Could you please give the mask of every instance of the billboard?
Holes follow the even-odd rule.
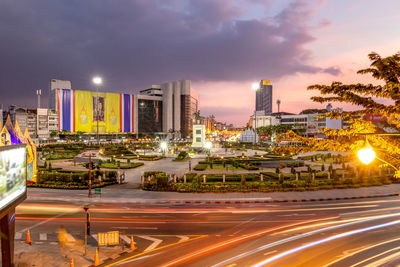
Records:
[[[130,94],[123,94],[99,92],[87,91],[68,89],[57,89],[57,106],[59,126],[59,131],[66,130],[72,132],[80,131],[89,133],[97,132],[97,120],[100,133],[134,132],[134,95]]]
[[[0,147],[0,209],[1,211],[10,205],[15,203],[17,199],[25,198],[26,194],[26,188],[27,166],[26,162],[27,154],[27,150],[26,145],[20,145],[16,146],[8,146]]]

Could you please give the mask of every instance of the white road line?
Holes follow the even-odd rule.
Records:
[[[130,244],[131,240],[131,238],[125,235],[120,235],[120,238],[124,240],[127,244]],[[136,243],[135,241],[134,243]]]
[[[21,239],[22,237],[22,232],[15,232],[15,239]]]
[[[50,242],[50,244],[55,245],[59,244],[56,242]]]
[[[189,239],[189,237],[185,236],[176,236],[180,239],[179,242],[181,242],[185,241]]]
[[[66,234],[67,242],[75,242],[75,238],[70,234],[68,233]]]
[[[98,239],[97,234],[92,234],[94,235],[90,235],[96,240],[97,243]]]
[[[47,233],[40,233],[40,240],[44,240],[42,241],[47,240]]]
[[[149,240],[153,242],[150,246],[145,249],[144,251],[148,251],[153,249],[157,247],[163,240],[147,236],[138,236],[138,237]]]

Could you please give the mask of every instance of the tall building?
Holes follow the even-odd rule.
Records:
[[[270,115],[272,112],[272,97],[273,99],[272,90],[272,86],[269,80],[261,80],[260,83],[259,88],[256,92],[256,108],[257,116],[259,115],[257,114],[266,115]]]
[[[59,131],[67,130],[71,132],[81,131],[88,133],[93,133],[97,132],[97,121],[100,133],[132,132],[142,134],[167,134],[177,137],[185,137],[191,135],[193,124],[193,115],[199,108],[199,98],[196,92],[191,87],[191,80],[183,80],[164,83],[157,85],[153,85],[148,88],[141,90],[139,94],[123,94],[102,92],[86,91],[71,89],[71,81],[61,81],[53,79],[50,83],[50,105],[54,110],[58,111]]]

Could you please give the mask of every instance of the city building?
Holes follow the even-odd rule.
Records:
[[[291,125],[293,130],[296,130],[296,132],[304,136],[311,137],[324,137],[324,134],[320,131],[325,128],[338,129],[343,129],[343,124],[341,119],[333,119],[325,117],[327,111],[332,109],[328,106],[324,113],[320,110],[316,110],[316,113],[311,112],[306,114],[295,114],[284,112],[273,113],[270,115],[256,115],[256,123],[257,127],[281,125]],[[250,120],[251,124],[254,125],[255,119],[253,115]]]
[[[25,132],[26,127],[30,134],[33,139],[42,139],[49,138],[52,131],[57,131],[58,127],[58,116],[55,112],[48,109],[41,108],[35,109],[27,109],[19,107],[13,105],[9,107],[8,114],[14,126],[17,120],[20,127],[21,132]]]
[[[259,87],[256,91],[256,108],[257,116],[261,115],[270,115],[272,112],[272,108],[273,90],[272,86],[269,80],[261,80],[259,86]]]
[[[191,135],[193,124],[193,113],[199,110],[199,99],[198,95],[191,86],[191,80],[184,80],[169,82],[151,86],[142,90],[137,94],[114,93],[78,90],[71,89],[71,82],[53,79],[50,83],[50,107],[58,112],[58,130],[61,131],[96,133],[98,128],[99,133],[121,133],[153,134],[166,135],[172,138],[186,137]]]
[[[194,124],[193,127],[193,138],[192,147],[203,148],[205,145],[206,135],[206,129],[205,125],[201,124]]]

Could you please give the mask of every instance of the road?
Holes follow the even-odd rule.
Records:
[[[106,261],[102,266],[266,266],[375,266],[400,263],[397,259],[400,255],[400,198],[396,197],[379,198],[338,201],[291,203],[211,205],[203,204],[159,205],[119,204],[99,204],[90,206],[91,226],[90,246],[96,246],[96,232],[119,230],[128,244],[130,235],[134,236],[137,249],[116,259]],[[73,240],[84,240],[84,215],[81,205],[72,203],[26,201],[17,208],[16,223],[16,238],[22,238],[26,229],[30,228],[33,242],[51,242],[56,245],[56,231],[62,224],[71,235]]]

